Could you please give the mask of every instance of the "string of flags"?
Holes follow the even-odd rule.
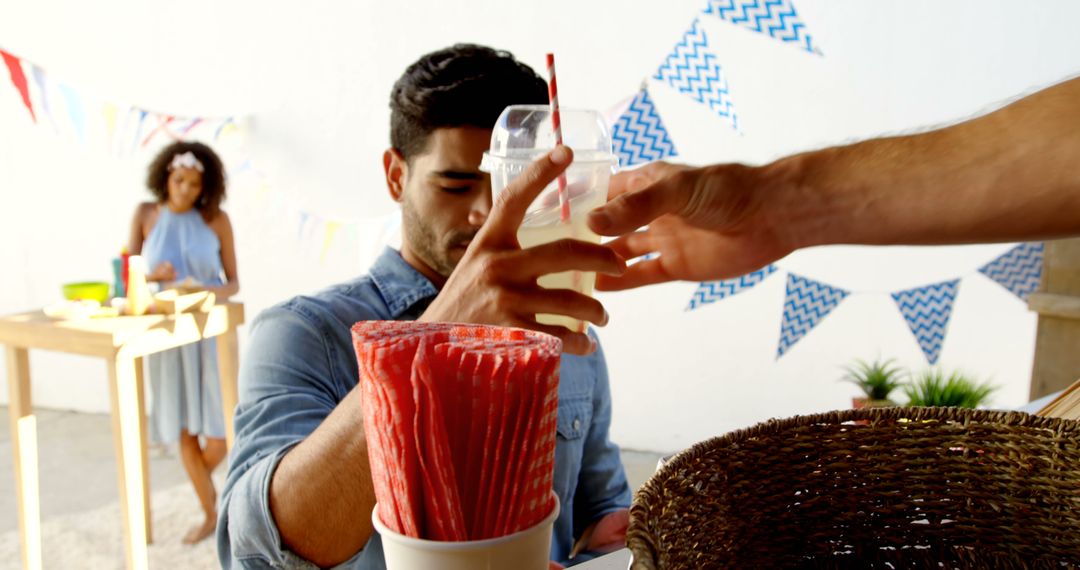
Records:
[[[702,16],[715,18],[769,37],[816,55],[822,54],[790,0],[708,0],[704,9],[693,19],[688,28],[650,78],[668,86],[707,107],[736,131],[740,128],[731,89],[717,53],[701,23]],[[678,156],[675,145],[649,93],[647,79],[628,108],[615,122],[612,129],[613,146],[623,168]]]
[[[696,17],[651,77],[710,109],[737,131],[740,125],[730,87],[715,49],[701,23],[703,17],[715,18],[819,56],[823,55],[791,0],[708,0],[702,12]],[[676,147],[649,92],[649,82],[644,80],[641,88],[612,126],[613,146],[623,168],[678,156]],[[960,278],[890,294],[929,364],[939,360],[953,307],[959,291]],[[776,358],[780,358],[854,292],[789,272],[787,280]],[[1015,247],[979,269],[979,273],[993,280],[1023,300],[1037,288],[1041,277],[1042,243],[1025,243]],[[734,279],[699,283],[685,309],[694,310],[752,288],[779,270],[774,264]]]
[[[0,53],[12,84],[33,122],[49,126],[56,134],[69,133],[83,146],[91,141],[92,136],[100,135],[106,147],[118,156],[128,156],[161,143],[198,138],[207,139],[217,142],[240,131],[235,117],[185,117],[174,114],[157,112],[136,106],[99,100],[54,77],[38,65],[0,48]],[[386,243],[396,229],[395,220],[385,218],[351,219],[327,217],[280,201],[268,217],[288,216],[296,226],[301,246],[316,251],[320,263],[325,263],[333,247],[345,238],[359,244],[362,234],[376,244]],[[226,166],[233,190],[253,190],[257,199],[264,200],[271,186],[267,176],[258,170],[249,158]]]
[[[186,117],[154,111],[136,106],[107,101],[75,89],[66,82],[54,78],[38,65],[0,48],[0,53],[11,81],[33,122],[48,124],[56,134],[68,132],[81,144],[87,144],[94,137],[100,137],[112,152],[118,155],[130,155],[159,141],[184,140],[190,137],[199,136],[217,141],[237,128],[233,117]]]
[[[296,240],[302,250],[317,258],[321,266],[326,265],[334,248],[344,248],[348,251],[361,250],[361,257],[372,257],[385,246],[392,244],[400,226],[400,216],[394,214],[375,217],[343,217],[327,216],[299,205],[293,201],[283,192],[272,192],[269,177],[255,166],[252,161],[247,160],[235,167],[229,167],[230,177],[230,186],[255,199],[263,213],[262,218],[277,227],[294,227]]]
[[[961,278],[893,292],[889,294],[904,319],[926,359],[932,365],[938,362],[946,336],[952,311],[960,289]],[[803,276],[788,272],[780,334],[776,357],[782,357],[848,297],[859,292],[847,290]],[[993,281],[1023,301],[1038,288],[1041,279],[1044,244],[1040,242],[1020,243],[979,268],[977,273]],[[738,278],[700,283],[692,295],[686,310],[694,310],[752,288],[779,270],[774,264]]]

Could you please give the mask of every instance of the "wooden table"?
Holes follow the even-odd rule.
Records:
[[[123,515],[126,565],[130,569],[145,569],[148,564],[146,545],[152,540],[149,494],[142,357],[216,336],[227,444],[231,449],[233,436],[233,413],[237,399],[237,375],[238,371],[236,327],[244,323],[244,307],[238,303],[218,304],[206,312],[79,320],[48,319],[40,310],[0,318],[0,344],[5,345],[10,399],[9,409],[18,501],[23,568],[41,569],[41,548],[36,423],[32,410],[28,349],[43,349],[105,358],[108,364],[111,417],[117,463],[120,504]]]

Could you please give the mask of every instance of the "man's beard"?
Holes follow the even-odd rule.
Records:
[[[402,210],[405,218],[403,228],[404,232],[403,239],[407,241],[414,254],[434,271],[444,277],[449,277],[460,260],[465,248],[476,235],[477,230],[456,230],[449,233],[441,241],[432,229],[415,211],[407,202],[402,204]]]

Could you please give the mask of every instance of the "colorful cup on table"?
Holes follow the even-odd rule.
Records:
[[[517,235],[521,247],[526,248],[568,238],[600,244],[600,237],[589,229],[586,223],[587,213],[606,202],[610,178],[619,163],[612,152],[610,132],[601,114],[593,110],[562,109],[560,113],[563,142],[574,151],[574,160],[565,172],[565,198],[560,197],[560,184],[557,180],[546,187],[528,208]],[[480,169],[490,174],[493,196],[501,192],[534,161],[556,145],[551,108],[545,105],[512,105],[503,111],[493,129],[490,147],[483,157]],[[595,272],[569,271],[541,276],[537,283],[543,287],[569,289],[592,296],[595,280]],[[585,332],[585,323],[567,316],[541,314],[536,316],[539,323],[561,325],[576,332]],[[561,205],[562,198],[569,203],[569,216],[564,215]]]

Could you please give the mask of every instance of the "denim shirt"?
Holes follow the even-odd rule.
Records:
[[[381,254],[369,274],[310,296],[297,297],[262,312],[251,326],[249,346],[240,371],[240,393],[235,415],[235,436],[226,483],[221,498],[217,529],[218,551],[223,568],[302,568],[315,567],[284,546],[269,507],[270,479],[283,456],[316,429],[358,382],[358,369],[349,327],[360,320],[412,320],[418,318],[438,292],[432,283],[404,261],[398,252],[389,248]],[[560,500],[561,512],[554,526],[550,557],[565,564],[572,545],[585,528],[608,513],[630,506],[630,492],[617,447],[608,440],[612,408],[606,363],[600,348],[588,357],[564,355],[561,360],[554,481],[554,489]],[[362,550],[339,568],[383,569],[382,544],[376,532]],[[574,564],[592,558],[587,552],[574,558]],[[356,513],[357,518],[369,518],[371,513]]]

